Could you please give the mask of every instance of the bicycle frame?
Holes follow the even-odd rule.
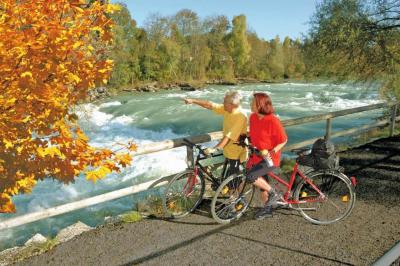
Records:
[[[283,198],[286,203],[291,204],[297,204],[316,201],[320,201],[325,199],[325,196],[315,184],[305,175],[298,169],[299,164],[296,162],[293,168],[293,170],[289,182],[284,181],[284,180],[277,175],[272,172],[268,173],[268,177],[269,176],[277,181],[286,187],[287,189],[286,193],[285,193]],[[311,185],[311,187],[321,196],[317,197],[313,197],[315,198],[300,201],[291,199],[292,189],[295,179],[298,174],[302,179],[305,179],[307,183]]]
[[[202,165],[201,165],[200,161],[207,159],[211,157],[217,157],[221,155],[212,155],[209,157],[202,157],[200,152],[199,152],[194,163],[194,164],[193,168],[196,175],[201,175],[202,178],[204,178],[209,181],[218,186],[220,184],[217,177],[216,177],[211,173]],[[196,145],[193,146],[199,150],[201,149]]]

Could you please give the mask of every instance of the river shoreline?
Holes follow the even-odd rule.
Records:
[[[156,81],[148,82],[142,82],[128,86],[118,87],[114,87],[110,86],[106,87],[99,87],[94,89],[89,92],[89,102],[114,96],[124,92],[145,93],[151,93],[168,90],[196,91],[205,89],[208,86],[213,85],[228,86],[232,86],[254,84],[278,84],[291,82],[302,83],[315,82],[315,80],[295,79],[269,80],[264,80],[245,78],[239,78],[233,81],[223,80],[192,81],[172,82],[160,82]]]

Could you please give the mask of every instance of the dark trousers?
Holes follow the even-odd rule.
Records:
[[[265,161],[264,160],[259,163],[255,165],[247,172],[246,177],[248,182],[253,183],[255,182],[257,178],[262,176],[263,177],[268,181],[268,173],[272,172],[272,171],[277,168],[275,166],[269,167]]]
[[[225,159],[225,160],[222,173],[222,177],[225,178],[226,178],[231,175],[239,172],[240,161],[238,160],[229,159]]]

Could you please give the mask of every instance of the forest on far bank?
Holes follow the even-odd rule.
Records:
[[[116,25],[114,29],[114,45],[111,51],[111,56],[115,62],[110,84],[117,87],[131,85],[141,81],[175,82],[192,81],[233,81],[237,78],[247,78],[261,80],[280,80],[284,78],[299,79],[303,78],[305,73],[305,65],[302,52],[302,44],[300,40],[292,40],[287,37],[282,41],[278,36],[274,40],[267,41],[259,38],[255,32],[250,32],[244,15],[235,16],[231,22],[224,15],[205,18],[201,20],[195,12],[184,8],[173,16],[165,17],[158,15],[153,15],[148,18],[143,28],[138,28],[135,21],[131,17],[126,6],[122,5],[121,11],[112,15]]]
[[[150,15],[142,27],[138,27],[125,5],[121,3],[121,10],[111,15],[115,22],[113,46],[109,49],[109,55],[115,62],[109,85],[115,88],[133,87],[147,82],[157,82],[161,84],[188,82],[200,83],[211,82],[234,82],[239,79],[273,82],[286,79],[297,80],[327,79],[334,80],[357,80],[361,81],[378,80],[383,84],[382,88],[386,96],[393,97],[399,96],[400,30],[400,5],[399,1],[381,0],[323,0],[318,3],[309,23],[309,31],[300,39],[293,40],[288,37],[277,36],[270,40],[260,38],[247,23],[244,15],[235,15],[231,21],[224,15],[201,18],[193,11],[184,8],[172,16]]]

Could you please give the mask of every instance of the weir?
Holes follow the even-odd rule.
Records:
[[[349,109],[317,115],[293,119],[282,121],[282,124],[286,127],[321,121],[326,121],[326,128],[324,137],[327,139],[357,134],[388,126],[390,136],[393,136],[396,122],[400,120],[400,116],[397,116],[397,110],[399,106],[399,102],[388,102]],[[0,222],[0,230],[4,230],[62,214],[91,206],[127,196],[146,190],[154,186],[155,182],[161,185],[160,180],[166,177],[160,177],[160,178],[136,185],[77,201],[61,205],[36,212],[30,213],[5,220]],[[388,108],[389,117],[374,123],[360,127],[356,127],[344,130],[332,132],[332,119],[344,116],[384,108]],[[177,138],[140,146],[138,148],[134,155],[142,155],[166,150],[184,146],[183,138]],[[195,136],[185,137],[194,143],[202,143],[217,140],[222,137],[222,131]],[[286,146],[282,151],[288,151],[310,145],[319,138],[313,138]],[[187,146],[187,161],[189,167],[193,165],[193,150]]]

